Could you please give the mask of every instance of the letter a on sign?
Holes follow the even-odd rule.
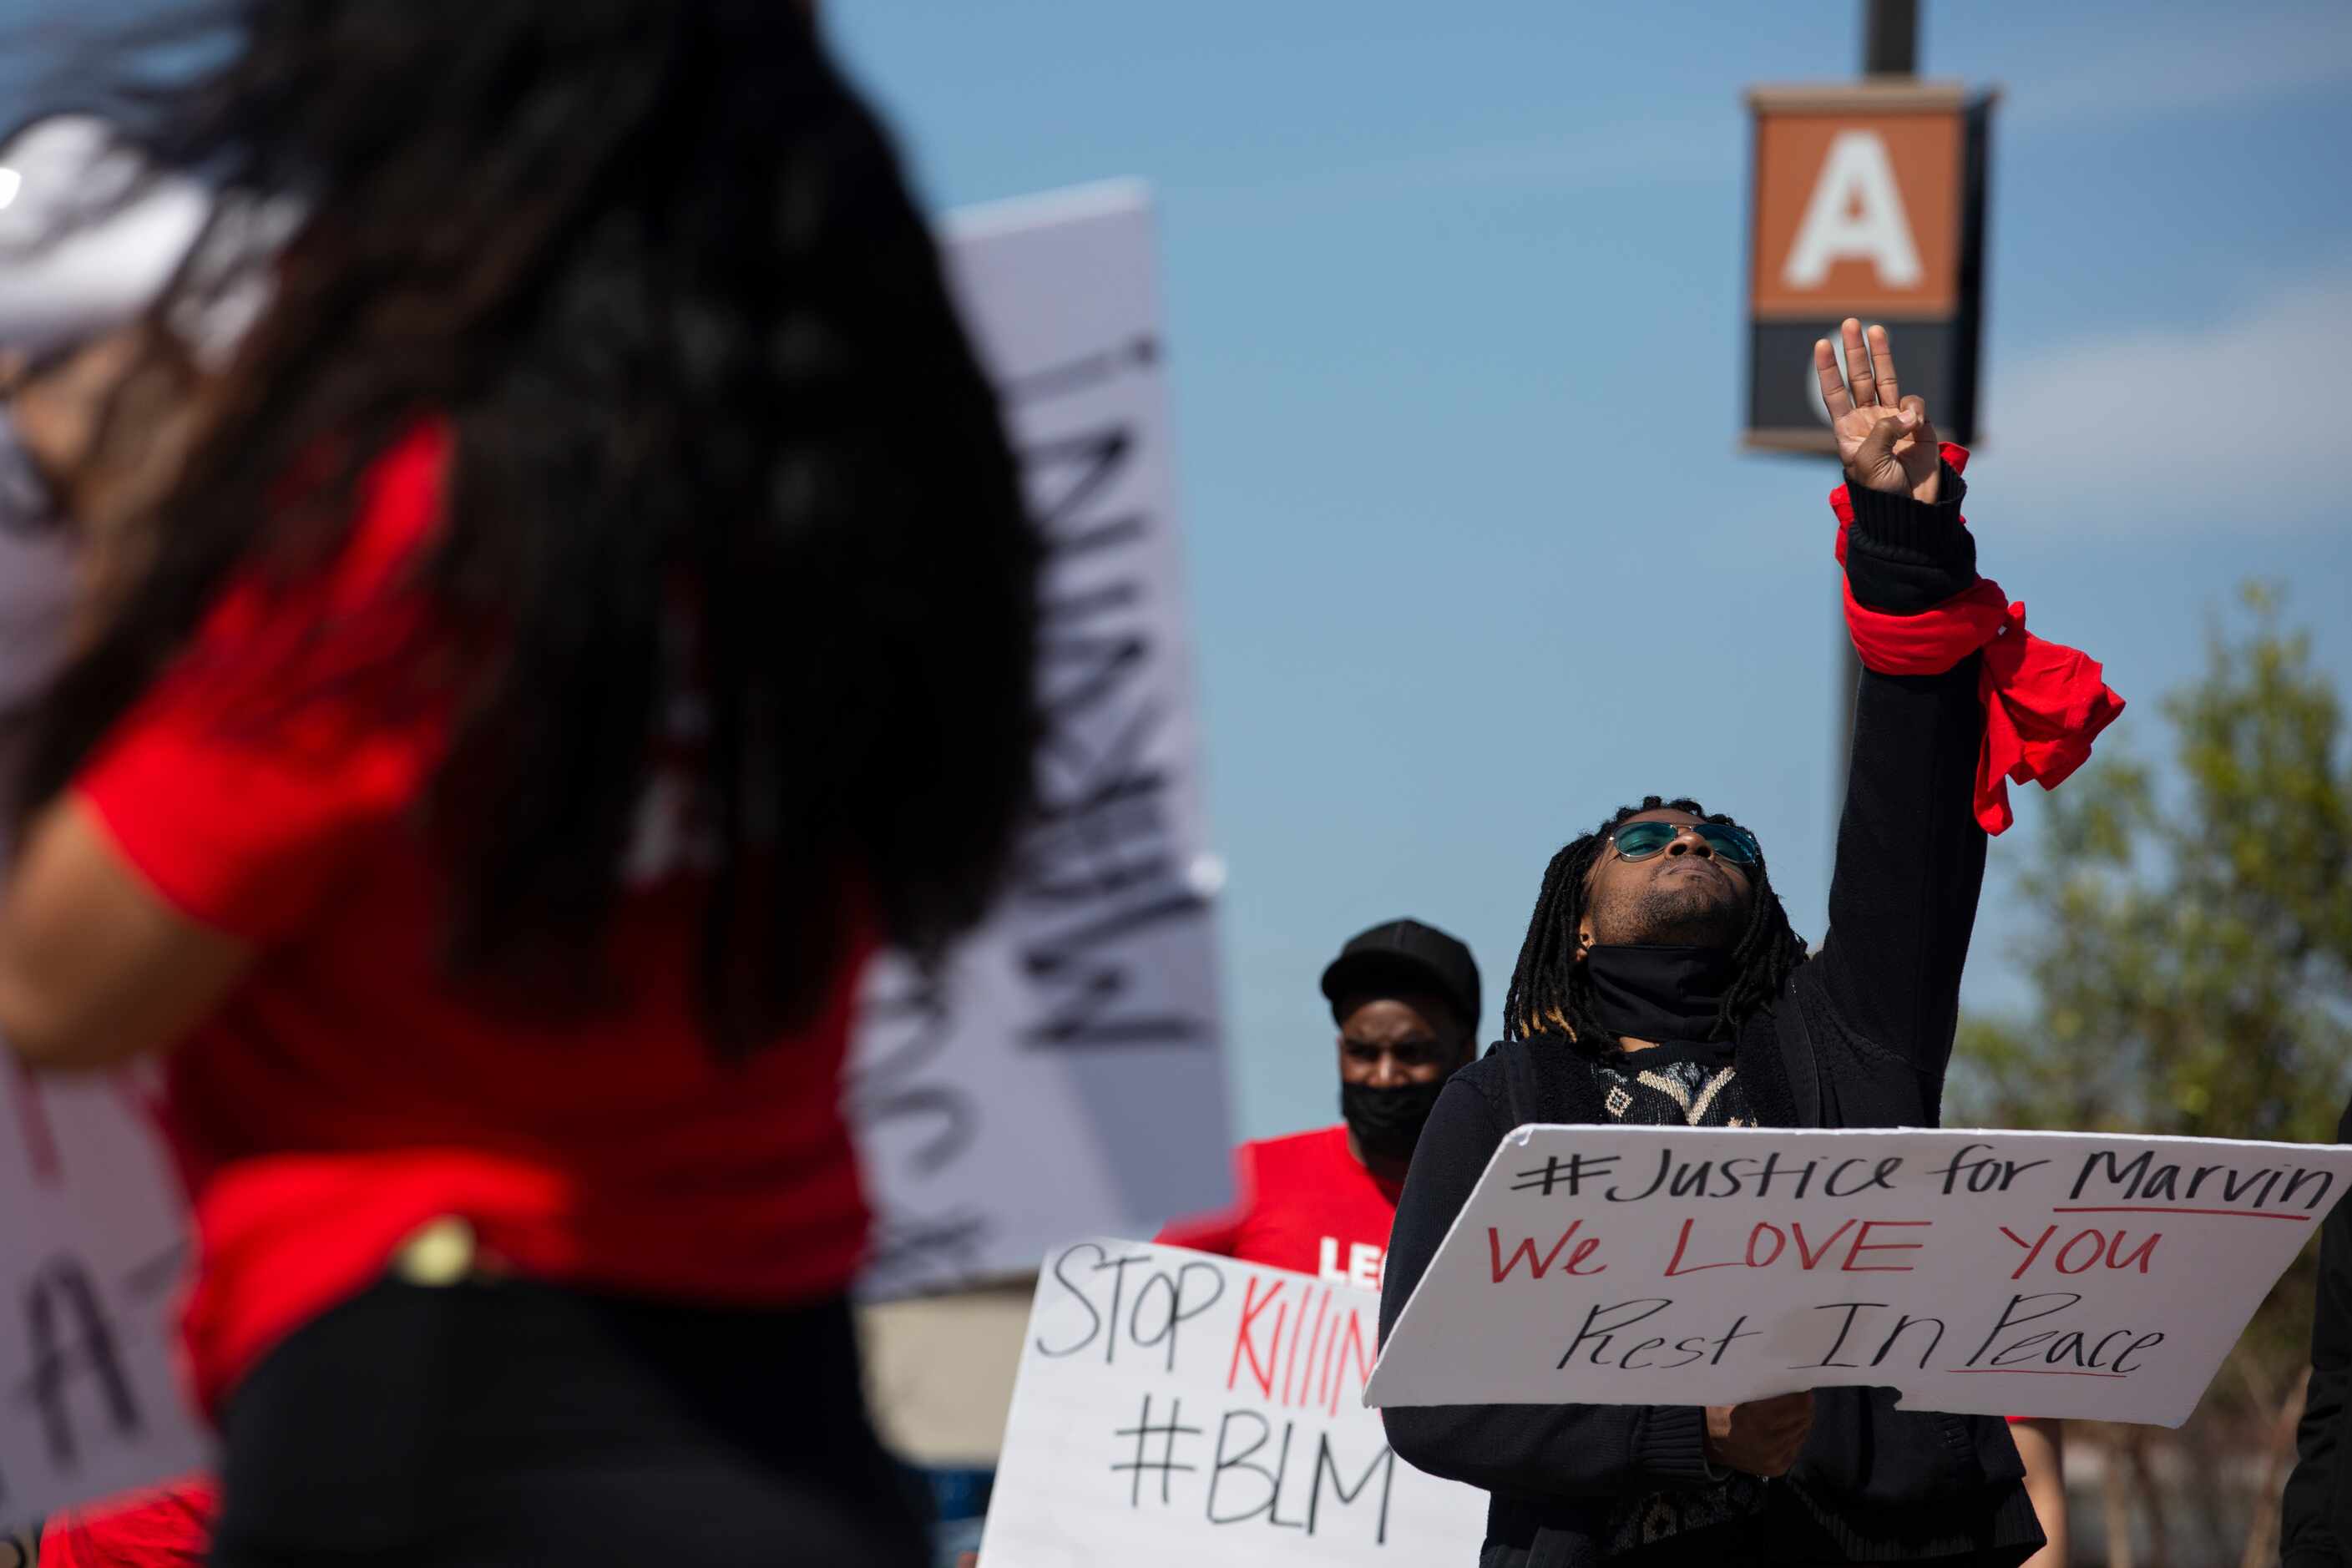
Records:
[[[1903,289],[1917,286],[1922,277],[1921,263],[1885,144],[1874,130],[1851,129],[1839,132],[1832,140],[1783,268],[1782,280],[1790,289],[1817,289],[1827,279],[1832,265],[1852,258],[1872,261],[1882,287]]]
[[[1944,434],[1972,427],[1977,362],[1977,282],[1981,270],[1981,172],[1991,100],[1971,101],[1960,83],[1875,80],[1858,83],[1766,85],[1749,89],[1746,99],[1753,116],[1753,190],[1748,264],[1748,443],[1774,450],[1833,450],[1811,363],[1811,346],[1849,315],[1890,324],[1906,345],[1906,388],[1925,394]]]

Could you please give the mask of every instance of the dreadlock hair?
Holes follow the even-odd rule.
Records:
[[[1612,830],[1639,813],[1664,809],[1683,812],[1712,824],[1738,826],[1728,814],[1710,814],[1696,800],[1649,795],[1637,805],[1623,805],[1595,829],[1568,843],[1549,861],[1505,1001],[1505,1038],[1560,1037],[1596,1053],[1617,1048],[1619,1038],[1601,1023],[1594,1010],[1592,986],[1586,965],[1577,958],[1580,928],[1589,905],[1591,879]],[[1771,881],[1760,847],[1750,875],[1753,890],[1748,921],[1731,952],[1737,973],[1718,1010],[1717,1026],[1728,1031],[1775,994],[1807,955],[1807,943],[1792,929]]]

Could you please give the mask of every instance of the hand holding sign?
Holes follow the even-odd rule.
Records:
[[[1814,1404],[1810,1390],[1735,1405],[1706,1407],[1703,1447],[1711,1465],[1767,1478],[1784,1475],[1793,1464],[1811,1428]]]
[[[1889,335],[1882,325],[1870,327],[1866,339],[1858,321],[1849,318],[1841,326],[1846,371],[1841,375],[1836,354],[1827,338],[1815,342],[1813,361],[1848,479],[1853,487],[1895,495],[1907,494],[1922,503],[1935,503],[1939,494],[1940,461],[1938,442],[1921,397],[1901,395]]]

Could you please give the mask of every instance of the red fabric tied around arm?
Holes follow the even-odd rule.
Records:
[[[1983,650],[1979,692],[1988,718],[1974,793],[1974,816],[1989,834],[1999,835],[2013,822],[2006,784],[2035,782],[2053,789],[2088,759],[2095,738],[2124,710],[2125,700],[2104,683],[2101,663],[2076,649],[2045,640],[2026,630],[2024,604],[2010,603],[1996,582],[1981,577],[1969,589],[1917,616],[1896,616],[1865,608],[1846,586],[1843,596],[1848,627],[1861,662],[1881,674],[1929,675],[1945,673],[1973,651]],[[1843,567],[1853,513],[1846,487],[1841,484],[1829,498],[1839,522],[1835,556]],[[1956,472],[1965,470],[1969,453],[1947,442],[1941,455]]]

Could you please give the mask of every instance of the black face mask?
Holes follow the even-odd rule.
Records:
[[[1341,1109],[1344,1119],[1364,1155],[1399,1161],[1410,1156],[1445,1083],[1442,1080],[1387,1088],[1348,1082],[1341,1084]]]
[[[1612,1033],[1652,1042],[1702,1041],[1729,1037],[1718,1021],[1723,997],[1738,976],[1729,949],[1666,945],[1595,945],[1586,950],[1585,963],[1598,1021]]]

